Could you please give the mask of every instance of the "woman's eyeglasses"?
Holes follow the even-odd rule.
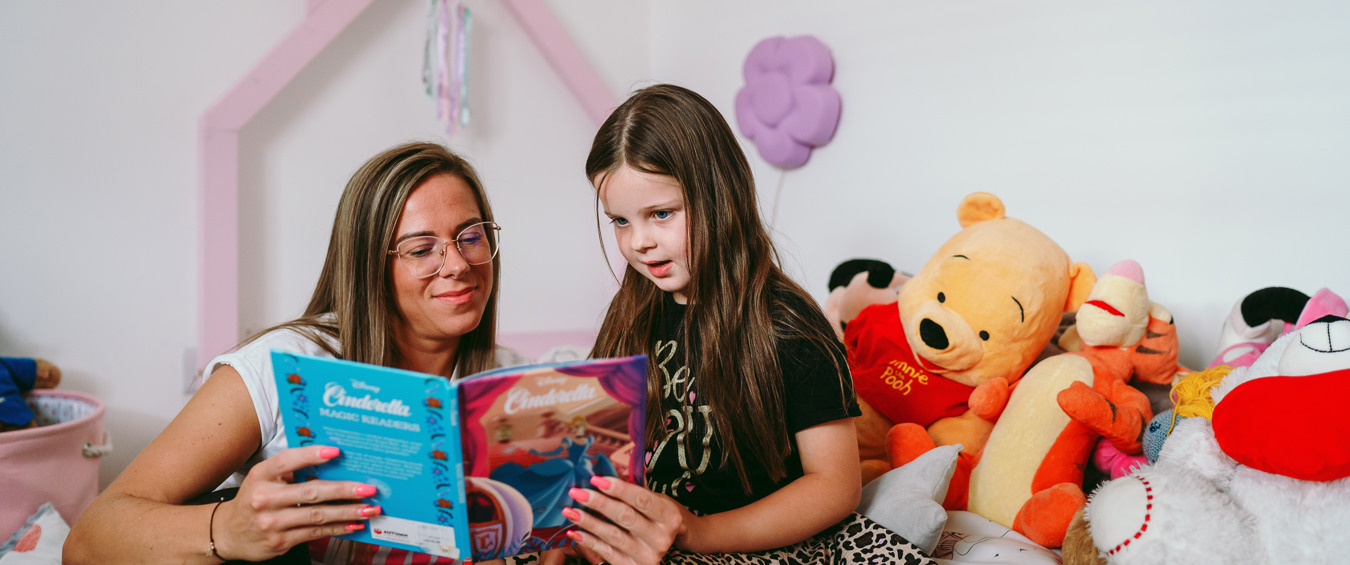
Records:
[[[500,226],[494,222],[482,222],[465,227],[453,240],[448,241],[434,236],[422,236],[406,239],[399,243],[397,248],[387,252],[396,255],[407,272],[417,278],[426,278],[434,275],[441,270],[445,262],[447,245],[453,243],[464,260],[472,266],[491,262],[498,252]]]

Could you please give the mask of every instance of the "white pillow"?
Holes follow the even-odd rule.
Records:
[[[42,505],[35,514],[31,515],[26,522],[0,549],[0,565],[59,565],[61,561],[62,546],[69,533],[69,527],[50,502]]]
[[[857,512],[897,533],[930,555],[936,547],[948,515],[942,506],[962,445],[958,444],[938,447],[923,454],[906,465],[893,469],[864,486]]]

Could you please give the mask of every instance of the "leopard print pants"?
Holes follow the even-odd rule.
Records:
[[[936,565],[935,561],[906,539],[864,516],[854,513],[846,519],[811,538],[790,546],[760,552],[725,554],[694,554],[672,549],[663,560],[663,564],[680,565],[707,564],[721,565],[790,564],[819,564]],[[519,565],[538,563],[537,553],[506,560],[510,564]]]

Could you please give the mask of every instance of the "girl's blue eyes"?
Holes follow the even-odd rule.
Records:
[[[665,220],[670,219],[675,212],[671,210],[658,210],[651,213],[653,217],[658,220]],[[614,225],[622,227],[628,225],[628,220],[621,217],[612,217],[611,221]]]

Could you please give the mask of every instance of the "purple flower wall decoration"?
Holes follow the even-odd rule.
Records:
[[[812,36],[783,37],[779,36],[761,40],[751,51],[744,62],[743,73],[746,85],[737,93],[735,104],[736,117],[741,133],[753,141],[764,159],[775,166],[785,169],[800,167],[807,161],[812,148],[824,145],[832,138],[838,124],[841,108],[841,95],[830,85],[833,74],[833,61],[827,46]]]

